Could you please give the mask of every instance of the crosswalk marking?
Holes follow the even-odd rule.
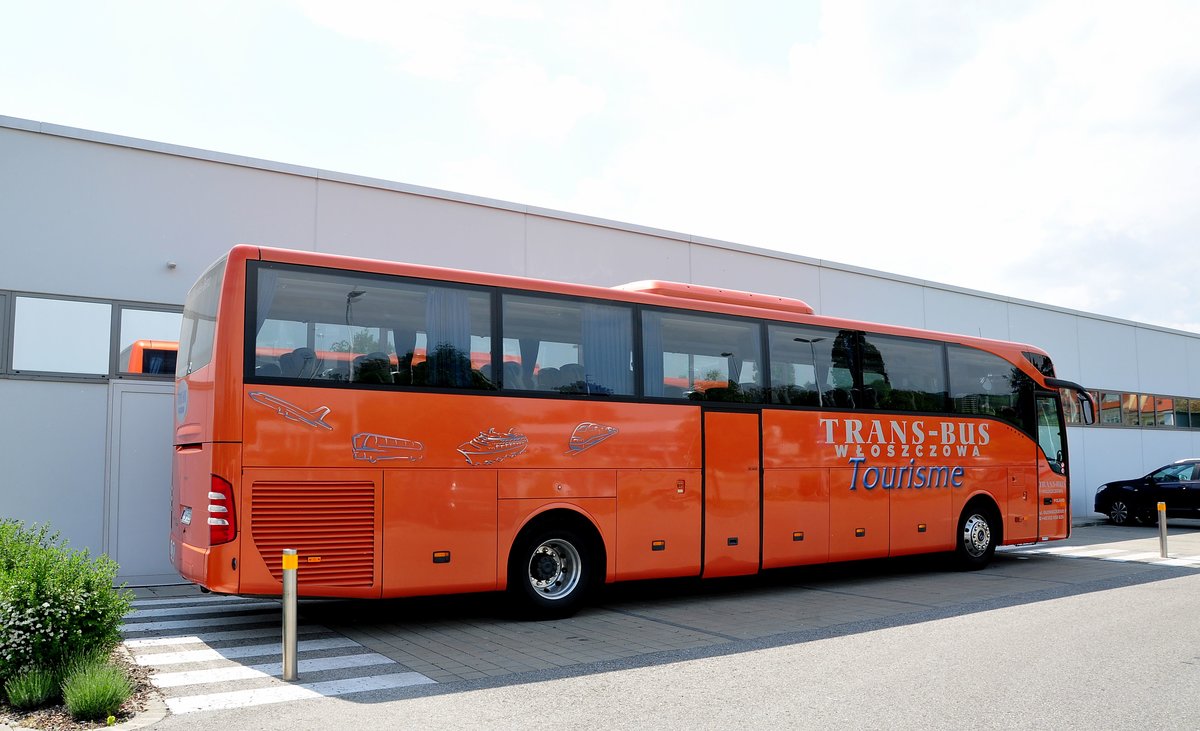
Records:
[[[305,683],[286,683],[281,680],[279,602],[212,595],[208,596],[141,600],[126,619],[121,631],[127,638],[124,643],[136,662],[151,669],[150,682],[164,692],[167,709],[176,714],[259,705],[434,683],[435,681],[322,626],[302,624],[298,629],[298,670]],[[250,657],[259,660],[252,665],[240,662]],[[254,623],[271,626],[237,627]]]
[[[215,606],[204,606],[172,607],[152,609],[140,609],[133,615],[137,620],[146,617],[168,617],[186,613],[190,615],[203,614],[214,614],[227,612],[266,609],[273,609],[281,612],[281,604],[276,601],[265,601],[263,602],[249,602],[235,605],[219,604]]]
[[[281,642],[274,643],[232,647],[219,649],[208,649],[158,653],[139,656],[137,662],[143,665],[157,667],[215,660],[232,659],[277,654],[281,654]],[[359,646],[356,641],[344,637],[335,637],[300,641],[296,645],[299,652],[334,649]]]
[[[1176,556],[1163,558],[1160,552],[1144,552],[1107,548],[1097,548],[1086,546],[1040,546],[1036,547],[1014,547],[1005,551],[1007,553],[1021,555],[1050,555],[1066,558],[1091,558],[1106,561],[1137,562],[1163,566],[1200,568],[1200,556]]]
[[[209,669],[156,674],[150,680],[157,687],[163,688],[256,678],[277,677],[283,675],[280,661],[250,666],[239,665]],[[361,654],[327,657],[298,661],[298,672],[304,674],[328,670],[395,664],[391,659],[377,653]]]
[[[261,638],[281,638],[281,626],[239,630],[205,632],[188,635],[172,635],[125,640],[125,645],[130,648],[138,648],[184,644],[204,644],[212,642]],[[298,635],[329,632],[322,627],[309,625],[303,625],[297,628]]]
[[[323,697],[335,696],[364,691],[389,689],[435,682],[418,672],[403,672],[362,678],[290,685],[278,685],[270,687],[167,699],[166,704],[173,713],[182,714],[207,710],[220,710]]]

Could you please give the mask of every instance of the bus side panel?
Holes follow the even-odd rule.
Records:
[[[617,475],[617,524],[614,567],[616,580],[641,579],[700,575],[701,519],[701,472],[697,470],[620,470]]]
[[[383,597],[392,597],[492,590],[496,588],[497,477],[495,470],[408,470],[386,472],[384,476],[383,567]]]
[[[1005,543],[1027,543],[1036,541],[1038,537],[1038,513],[1037,468],[1031,467],[1012,467],[1008,469],[1007,521],[1003,536]]]
[[[890,491],[878,488],[868,489],[861,486],[861,475],[858,486],[854,484],[856,470],[843,468],[829,469],[830,501],[830,561],[841,561],[883,557],[888,555],[890,526]]]
[[[891,492],[891,538],[890,555],[895,556],[951,550],[955,547],[955,517],[952,512],[953,494],[951,488],[913,489],[902,487],[894,487]],[[904,471],[896,470],[894,479],[901,485],[911,484],[912,477],[911,469]],[[968,473],[994,473],[1002,481],[1004,470],[968,469]]]
[[[280,594],[282,586],[282,549],[298,550],[298,589],[300,596],[372,598],[381,597],[382,515],[381,470],[245,469],[240,501],[242,546],[241,594]]]
[[[766,470],[764,474],[763,545],[763,568],[773,568],[826,562],[829,555],[829,490],[827,469],[796,469],[792,470]]]
[[[583,498],[568,502],[554,499],[507,499],[498,501],[497,530],[497,589],[503,589],[507,587],[508,564],[513,544],[521,529],[541,514],[552,510],[561,509],[576,513],[587,519],[597,530],[608,558],[605,580],[609,582],[616,580],[613,559],[616,534],[616,498]]]
[[[208,521],[210,500],[209,493],[214,475],[228,481],[233,489],[235,509],[239,504],[238,445],[202,443],[176,446],[173,460],[170,558],[182,577],[218,593],[239,593],[239,583],[236,563],[239,553],[241,532],[233,541],[215,546],[210,545]]]
[[[760,565],[760,508],[761,486],[759,416],[754,413],[709,412],[705,415],[704,577],[735,576],[756,573]]]

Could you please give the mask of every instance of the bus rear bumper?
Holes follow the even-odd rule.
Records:
[[[173,538],[172,543],[173,563],[182,577],[213,592],[236,594],[239,588],[235,579],[227,583],[214,583],[210,578],[230,574],[219,569],[224,565],[234,566],[237,553],[235,547],[236,543],[213,547],[198,547]]]

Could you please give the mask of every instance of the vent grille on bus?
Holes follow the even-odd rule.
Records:
[[[297,579],[299,586],[370,587],[374,582],[374,548],[376,531],[375,488],[372,483],[270,483],[253,484],[251,529],[254,543],[274,578],[282,582],[281,556],[284,548],[297,548],[300,564]]]

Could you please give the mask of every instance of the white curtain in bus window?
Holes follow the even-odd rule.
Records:
[[[732,402],[760,402],[764,400],[761,338],[758,324],[729,318],[668,312],[644,311],[643,316],[644,385],[646,396]]]
[[[531,390],[570,394],[601,395],[633,395],[632,358],[632,311],[630,307],[547,297],[505,295],[503,301],[504,362],[503,388],[507,390]]]
[[[177,312],[168,312],[127,308],[120,310],[119,350],[118,367],[119,372],[152,375],[167,375],[175,373],[182,314]]]
[[[112,323],[111,304],[91,302],[17,296],[15,302],[12,368],[16,371],[101,375],[108,374]]]

